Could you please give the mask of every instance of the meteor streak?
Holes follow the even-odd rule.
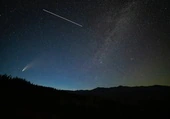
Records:
[[[84,27],[82,25],[75,22],[66,18],[56,14],[45,9],[43,9],[43,11],[55,16],[56,16],[62,19],[74,24],[80,27]]]

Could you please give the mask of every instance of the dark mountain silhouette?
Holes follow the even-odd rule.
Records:
[[[168,101],[170,97],[170,87],[168,86],[155,85],[153,86],[147,86],[131,87],[123,86],[108,88],[98,88],[88,91],[84,90],[75,92],[78,94],[89,95],[91,95],[101,97],[106,98],[104,99],[109,99],[114,100],[114,101],[123,103],[128,104],[135,104],[140,103],[140,101],[159,101]]]
[[[59,90],[52,88],[40,86],[31,83],[23,79],[17,77],[13,78],[10,76],[4,75],[0,75],[0,103],[1,113],[0,118],[4,118],[31,119],[52,119],[75,118],[79,118],[83,119],[92,118],[141,118],[139,119],[148,118],[166,118],[170,117],[169,115],[170,99],[170,87],[166,86],[157,86],[159,85],[144,87],[127,87],[121,86],[113,88],[97,88],[92,90],[86,91],[80,90],[82,91],[69,91]]]

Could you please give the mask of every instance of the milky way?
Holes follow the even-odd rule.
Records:
[[[137,10],[137,8],[135,7],[139,6],[139,3],[131,2],[121,8],[116,12],[112,11],[112,9],[109,11],[107,11],[111,14],[105,15],[104,16],[103,20],[99,25],[98,23],[99,30],[105,29],[105,31],[104,32],[100,34],[100,36],[102,39],[103,40],[101,45],[102,45],[98,50],[95,55],[95,60],[98,60],[99,63],[102,63],[105,57],[106,59],[107,55],[109,55],[111,51],[112,51],[119,45],[120,45],[122,39],[123,41],[122,34],[124,37],[124,32],[128,32],[128,29],[132,29],[132,21],[134,21],[136,16],[133,10]],[[100,20],[100,15],[99,18]],[[106,27],[105,25],[106,23]],[[100,26],[101,25],[103,26]]]
[[[105,14],[105,12],[98,16],[97,15],[97,19],[101,19],[98,24],[97,24],[95,29],[97,29],[96,33],[97,33],[96,41],[95,41],[98,46],[93,58],[92,59],[92,64],[90,64],[90,68],[93,70],[101,69],[104,68],[104,71],[102,69],[101,71],[98,75],[106,73],[106,75],[109,73],[114,73],[113,70],[106,69],[105,67],[109,67],[106,65],[108,65],[112,64],[117,74],[121,74],[122,76],[126,76],[128,75],[126,70],[123,66],[119,65],[119,61],[120,61],[125,57],[119,57],[119,48],[124,45],[124,44],[130,42],[134,42],[132,41],[128,41],[132,39],[128,39],[124,38],[129,36],[125,36],[131,33],[129,32],[136,29],[133,28],[134,24],[135,19],[136,21],[139,13],[137,12],[140,7],[140,5],[141,3],[137,1],[138,2],[128,2],[122,6],[117,8],[118,9],[113,8],[109,9]],[[135,58],[131,57],[128,59],[132,60]],[[134,39],[133,39],[131,40],[136,40]],[[104,32],[103,30],[104,28]]]

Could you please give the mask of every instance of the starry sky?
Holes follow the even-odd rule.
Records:
[[[1,0],[0,5],[0,74],[6,74],[23,78],[36,84],[53,87],[59,89],[73,90],[86,89],[92,89],[98,87],[112,87],[121,85],[128,86],[164,85],[170,85],[170,13],[168,0],[50,0],[46,1],[38,0],[15,0],[11,1],[7,0]],[[82,27],[55,16],[44,11],[44,9],[80,24]]]

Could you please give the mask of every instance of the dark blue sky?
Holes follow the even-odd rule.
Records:
[[[0,7],[0,74],[6,74],[23,78],[37,84],[63,89],[89,89],[97,87],[109,87],[123,85],[131,86],[146,85],[153,85],[157,84],[162,85],[170,85],[170,52],[169,18],[170,20],[168,1],[154,0],[147,0],[143,1],[137,0],[105,0],[101,1],[97,0],[54,0],[41,2],[41,0],[19,0],[15,1],[2,0]],[[44,9],[67,18],[84,26],[83,28],[48,13],[43,11]],[[25,71],[21,71],[25,68]]]

